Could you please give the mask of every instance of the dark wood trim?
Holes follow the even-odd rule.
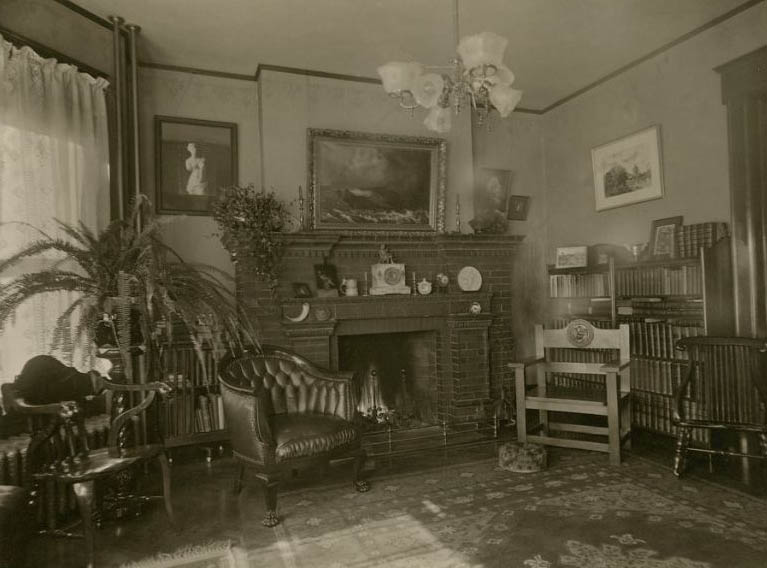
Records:
[[[80,6],[70,0],[53,0],[57,3],[63,6],[93,22],[107,29],[112,30],[113,27],[111,22]]]
[[[150,62],[139,61],[138,66],[140,67],[186,73],[199,75],[233,79],[237,80],[252,81],[257,81],[256,77],[253,75],[241,74],[218,71],[189,67],[163,64]]]
[[[314,70],[266,64],[259,64],[256,71],[255,78],[258,82],[262,71],[271,71],[299,75],[333,79],[372,84],[382,84],[381,79],[353,75],[333,73]]]
[[[382,83],[380,79],[352,75],[340,74],[326,72],[307,69],[289,67],[266,64],[259,64],[255,76],[255,80],[259,80],[262,71],[271,71],[298,75],[332,79],[369,84],[374,84],[381,85]],[[541,110],[518,107],[514,112],[534,114],[542,114]]]
[[[759,93],[767,93],[767,45],[717,67],[713,70],[721,74],[722,103],[726,104],[737,98],[745,97]]]
[[[78,71],[109,80],[111,76],[107,73],[91,66],[81,61],[71,57],[1,26],[0,27],[0,34],[8,41],[20,47],[27,46],[34,50],[40,56],[46,58],[55,58],[58,62],[76,66]]]
[[[53,0],[56,2],[83,17],[111,31],[113,28],[113,24],[108,20],[82,7],[70,0]],[[120,35],[124,38],[127,38],[128,34],[127,30],[121,27],[119,31]]]
[[[689,32],[638,58],[557,101],[541,110],[542,115],[557,107],[562,105],[579,96],[654,57],[704,32],[752,7],[764,2],[766,0],[747,0],[742,4],[727,12],[711,20]]]

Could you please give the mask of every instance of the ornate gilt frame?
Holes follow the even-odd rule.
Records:
[[[308,229],[319,231],[329,231],[360,236],[380,233],[408,235],[444,233],[446,229],[445,224],[447,181],[447,143],[444,139],[426,137],[368,133],[363,132],[308,128],[307,133],[308,196],[306,205],[307,213],[305,217]],[[323,141],[352,143],[359,142],[361,146],[382,146],[406,149],[429,149],[431,153],[431,174],[429,186],[429,222],[422,224],[391,223],[378,225],[374,223],[336,222],[323,222],[319,217],[320,209],[319,205],[320,195],[318,175],[319,160],[318,155]]]

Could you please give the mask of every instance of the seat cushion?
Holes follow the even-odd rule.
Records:
[[[276,458],[278,462],[289,459],[315,456],[350,445],[358,440],[359,436],[357,429],[348,421],[332,416],[309,414],[280,414],[272,417],[272,431],[276,444]]]

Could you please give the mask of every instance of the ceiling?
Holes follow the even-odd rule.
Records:
[[[260,63],[367,77],[377,77],[376,66],[391,60],[413,60],[432,65],[447,65],[455,51],[452,0],[76,0],[77,4],[102,17],[118,15],[142,28],[138,57],[145,62],[251,75]],[[542,109],[641,57],[749,2],[744,0],[463,0],[459,8],[460,36],[486,30],[495,32],[509,39],[505,60],[517,77],[515,86],[525,92],[521,106],[530,109]]]

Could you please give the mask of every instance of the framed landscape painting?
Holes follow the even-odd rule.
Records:
[[[210,215],[215,201],[221,188],[237,184],[237,127],[235,123],[219,122],[164,116],[155,116],[155,163],[156,209],[159,214]]]
[[[663,186],[660,147],[660,129],[657,125],[592,149],[592,162],[594,177],[596,210],[599,211],[659,198],[663,196]]]
[[[312,228],[347,232],[398,231],[445,232],[446,143],[443,139],[318,129],[308,129],[308,197],[309,217]]]

